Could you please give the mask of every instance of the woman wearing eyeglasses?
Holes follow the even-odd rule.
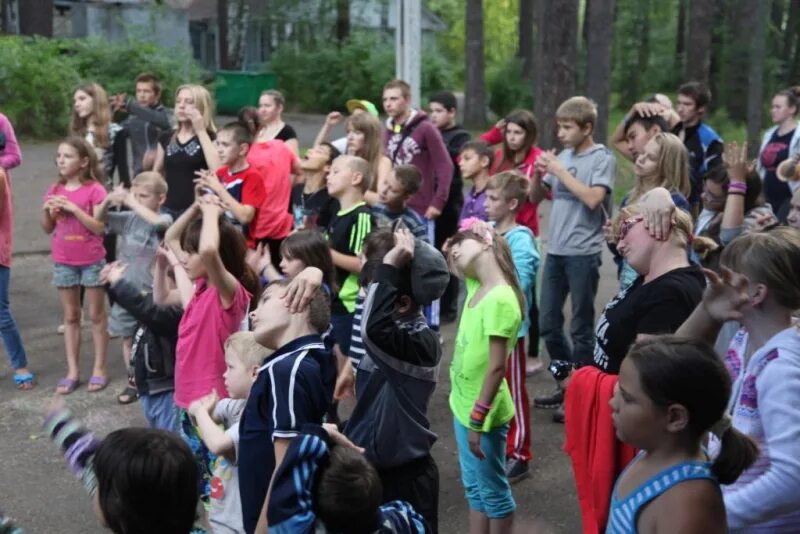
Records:
[[[569,377],[565,400],[566,441],[565,450],[572,459],[585,532],[604,532],[613,482],[635,452],[617,440],[608,403],[612,395],[621,363],[633,343],[656,335],[674,333],[701,301],[705,281],[701,268],[690,263],[686,252],[690,242],[695,249],[716,246],[712,241],[693,237],[691,216],[683,210],[673,209],[666,234],[657,239],[651,233],[644,215],[653,207],[671,203],[670,192],[663,188],[656,188],[643,195],[637,203],[621,209],[610,229],[615,238],[617,250],[637,274],[637,278],[607,304],[596,325],[594,352],[587,366],[576,371]]]

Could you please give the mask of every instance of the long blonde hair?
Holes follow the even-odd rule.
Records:
[[[218,131],[213,119],[214,113],[214,102],[208,90],[204,86],[193,84],[185,84],[178,87],[175,92],[175,97],[176,101],[180,92],[184,90],[188,90],[192,96],[194,105],[203,117],[206,130],[213,132]]]
[[[90,124],[94,126],[94,140],[96,148],[107,149],[110,143],[110,136],[109,132],[111,120],[111,111],[108,96],[103,87],[96,83],[92,82],[87,82],[75,88],[73,92],[73,97],[76,92],[80,91],[85,93],[92,98],[93,104],[91,114],[85,118],[80,117],[73,106],[69,129],[70,135],[85,137],[89,130]]]
[[[364,146],[360,154],[354,154],[364,159],[369,163],[374,178],[370,186],[370,191],[377,191],[378,180],[380,164],[383,156],[383,126],[378,119],[368,113],[361,112],[348,117],[346,124],[347,131],[354,130],[360,132],[364,135]]]
[[[648,184],[651,188],[662,187],[671,192],[680,192],[684,197],[689,198],[691,189],[689,173],[689,166],[688,153],[683,142],[676,135],[669,133],[658,133],[652,138],[660,147],[657,162],[657,181],[653,184]],[[629,204],[637,202],[646,191],[641,180],[638,178],[628,201]]]
[[[702,259],[710,253],[719,249],[719,245],[714,240],[704,237],[695,237],[693,234],[693,221],[691,215],[681,209],[674,209],[672,224],[668,238],[671,244],[680,249],[684,249],[691,244],[692,248]],[[633,204],[620,209],[612,223],[612,231],[615,236],[619,234],[621,227],[625,220],[643,213],[641,204]]]

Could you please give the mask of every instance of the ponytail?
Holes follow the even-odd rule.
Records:
[[[726,485],[731,484],[737,480],[741,473],[751,466],[758,457],[759,451],[755,441],[732,427],[720,432],[719,438],[721,445],[718,455],[712,465],[711,470],[720,483]]]
[[[682,405],[689,414],[688,425],[682,430],[690,439],[700,441],[710,432],[719,437],[721,444],[719,455],[712,464],[712,471],[721,484],[732,484],[758,457],[758,448],[752,440],[731,426],[731,420],[725,413],[731,393],[731,379],[724,365],[711,346],[696,340],[667,335],[634,344],[626,357],[630,359],[638,372],[643,391],[658,408],[665,409],[673,405]]]
[[[247,106],[240,109],[237,115],[238,122],[244,127],[246,128],[251,137],[255,138],[261,126],[257,108],[252,106]]]

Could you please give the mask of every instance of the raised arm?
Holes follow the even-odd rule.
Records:
[[[243,204],[234,198],[219,179],[218,176],[210,171],[199,171],[199,177],[196,181],[198,185],[211,189],[220,199],[226,209],[230,211],[239,222],[244,225],[249,224],[255,216],[256,210],[254,206]]]
[[[159,106],[155,108],[140,105],[135,99],[129,97],[125,105],[126,110],[131,114],[163,130],[168,130],[171,128],[170,115],[167,109],[163,106]]]
[[[180,254],[184,253],[180,244],[181,237],[183,233],[189,225],[200,213],[200,211],[197,200],[166,230],[164,241],[176,257],[180,258]]]
[[[323,124],[314,140],[314,146],[317,146],[324,142],[328,141],[328,138],[333,127],[341,121],[343,116],[339,111],[332,111],[327,115],[324,123]]]
[[[223,212],[219,199],[215,196],[207,195],[199,200],[199,204],[202,215],[202,225],[198,253],[208,276],[208,282],[217,289],[222,307],[227,309],[232,305],[239,284],[236,278],[226,270],[219,253],[220,241],[219,220]]]

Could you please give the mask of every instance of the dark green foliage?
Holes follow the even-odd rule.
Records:
[[[518,58],[513,58],[504,65],[489,74],[489,98],[488,105],[491,111],[499,117],[503,117],[511,111],[520,108],[533,110],[533,84],[522,76],[522,61]]]
[[[199,82],[202,78],[202,72],[188,54],[158,48],[155,44],[138,41],[114,43],[93,39],[75,39],[67,40],[2,36],[0,42],[3,52],[0,56],[0,111],[7,115],[19,134],[43,138],[60,137],[66,133],[72,105],[72,91],[80,82],[93,81],[102,85],[110,95],[119,92],[134,93],[134,78],[143,71],[152,72],[160,77],[164,88],[164,101],[168,104],[172,102],[174,89],[182,83]]]
[[[301,49],[290,43],[283,46],[271,57],[270,70],[277,75],[279,88],[287,95],[288,105],[306,111],[327,112],[331,110],[343,110],[345,101],[351,98],[367,99],[380,106],[383,85],[394,77],[395,61],[393,40],[361,32],[353,32],[340,48],[330,41],[305,44]],[[426,95],[439,90],[452,89],[453,70],[444,57],[427,47],[422,56],[422,80],[421,94]]]

